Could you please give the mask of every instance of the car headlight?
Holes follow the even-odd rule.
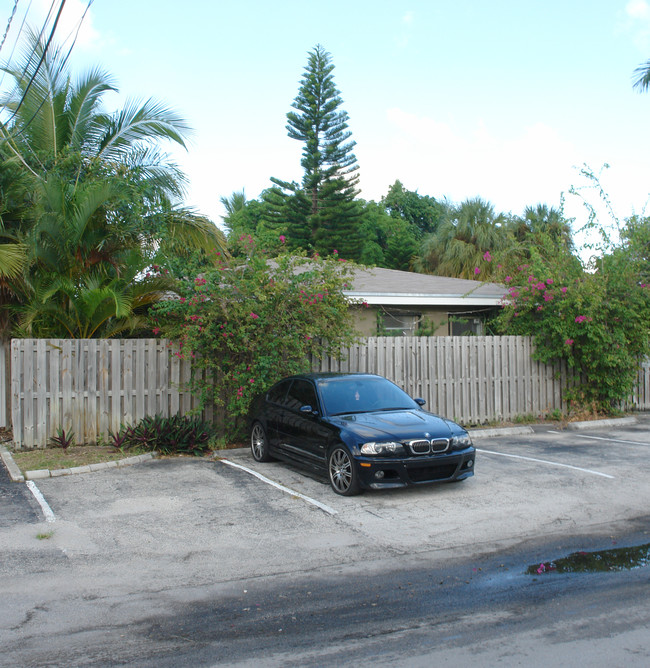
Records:
[[[472,442],[469,434],[465,433],[466,434],[452,436],[450,445],[452,449],[464,449],[472,446]]]
[[[402,444],[397,442],[369,442],[363,444],[360,449],[361,453],[365,455],[369,455],[388,456],[405,454]]]

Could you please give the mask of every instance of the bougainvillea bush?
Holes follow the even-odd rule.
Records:
[[[352,266],[334,255],[327,258],[297,254],[280,254],[271,261],[249,236],[240,238],[240,252],[235,256],[216,255],[216,268],[196,276],[186,286],[183,296],[158,305],[153,313],[154,333],[173,340],[176,356],[193,359],[192,389],[204,400],[223,408],[227,438],[234,438],[241,434],[251,402],[256,395],[284,376],[307,370],[310,358],[337,353],[356,339],[343,291],[349,284]]]
[[[575,258],[559,256],[542,261],[533,253],[530,263],[520,265],[501,276],[499,280],[508,286],[508,295],[498,321],[498,331],[504,334],[534,336],[536,358],[546,363],[564,359],[571,368],[580,372],[582,381],[569,392],[569,397],[579,404],[607,411],[630,396],[638,373],[640,359],[648,353],[650,326],[650,285],[643,282],[641,268],[626,246],[621,246],[586,270],[576,264]]]

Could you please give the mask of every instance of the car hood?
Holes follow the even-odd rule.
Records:
[[[452,434],[452,426],[456,425],[430,413],[417,410],[398,410],[393,411],[343,415],[330,418],[332,423],[345,430],[352,432],[357,436],[365,441],[376,440],[404,440],[422,438],[449,438]]]

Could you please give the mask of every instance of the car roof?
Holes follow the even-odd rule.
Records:
[[[385,378],[377,374],[367,373],[355,373],[333,372],[307,372],[309,373],[296,374],[283,379],[284,380],[299,378],[309,379],[315,381],[323,379],[365,378],[369,377],[380,378]]]

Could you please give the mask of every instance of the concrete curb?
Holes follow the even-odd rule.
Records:
[[[93,472],[114,468],[120,468],[129,466],[151,460],[157,457],[158,452],[147,453],[118,460],[64,469],[58,469],[52,470],[46,469],[27,471],[23,475],[14,460],[10,452],[4,446],[0,450],[0,456],[5,464],[13,482],[23,482],[26,480],[34,480]]]
[[[633,417],[605,419],[568,423],[566,427],[567,430],[573,430],[596,429],[600,427],[620,426],[634,424],[638,423],[638,419],[632,416]]]
[[[472,440],[486,437],[519,435],[535,433],[531,426],[522,426],[520,427],[486,428],[487,429],[470,429],[468,432]]]
[[[6,467],[13,482],[24,482],[25,479],[19,468],[16,464],[11,454],[5,446],[0,446],[0,457]]]

